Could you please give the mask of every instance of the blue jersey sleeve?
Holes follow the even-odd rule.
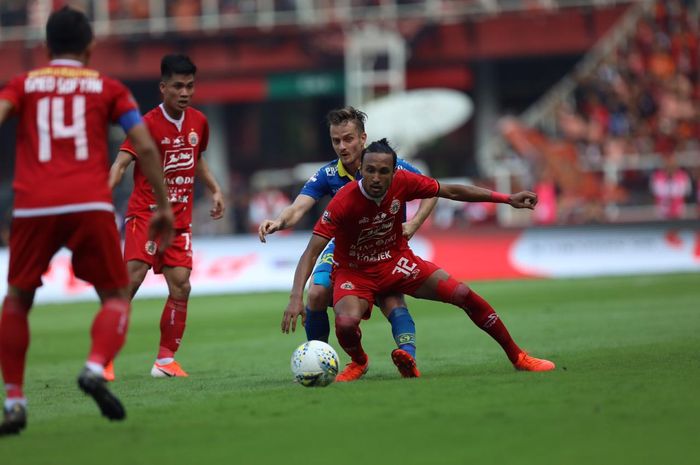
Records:
[[[397,168],[399,169],[403,169],[410,172],[417,174],[423,174],[419,169],[412,165],[407,161],[401,158],[397,158]]]
[[[326,173],[324,168],[321,168],[305,183],[300,192],[300,194],[306,195],[318,200],[325,196],[331,194]]]

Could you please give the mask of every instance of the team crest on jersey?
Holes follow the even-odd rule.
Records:
[[[152,256],[155,255],[155,254],[157,250],[157,246],[155,242],[153,241],[147,241],[145,245],[145,250],[147,254]]]
[[[351,290],[355,289],[353,282],[347,281],[340,285],[340,288],[346,290]]]
[[[199,142],[199,138],[197,133],[193,130],[188,134],[188,141],[190,145],[194,147],[195,145],[196,147]]]
[[[394,215],[399,212],[400,206],[400,201],[397,199],[393,199],[391,204],[390,207],[390,212],[393,216]]]

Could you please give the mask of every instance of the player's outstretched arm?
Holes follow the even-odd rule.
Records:
[[[14,108],[12,103],[8,100],[4,99],[0,99],[0,126],[8,119]]]
[[[152,187],[154,196],[158,207],[151,219],[149,234],[150,238],[159,237],[159,247],[161,251],[168,247],[172,239],[173,232],[174,216],[168,198],[163,176],[162,164],[158,150],[150,135],[149,130],[143,122],[131,127],[127,134],[135,150],[139,155],[139,167]]]
[[[423,199],[421,201],[418,210],[413,218],[402,225],[403,235],[409,241],[415,233],[425,221],[432,212],[437,204],[438,198],[434,197],[435,198]]]
[[[131,154],[125,151],[120,151],[110,169],[108,182],[110,190],[112,190],[120,183],[127,168],[132,162],[134,158]]]
[[[313,197],[302,194],[299,194],[291,205],[285,207],[275,220],[266,219],[260,224],[258,232],[260,241],[266,243],[266,236],[275,232],[293,227],[299,222],[304,215],[312,208],[316,201]]]
[[[329,239],[313,234],[304,252],[300,258],[295,271],[292,290],[290,294],[289,302],[284,312],[281,327],[283,333],[289,333],[289,331],[295,332],[297,323],[298,316],[302,315],[302,324],[305,323],[306,316],[304,310],[303,298],[304,288],[307,282],[318,257],[328,243]]]
[[[515,208],[522,208],[533,209],[537,203],[537,195],[533,192],[527,191],[523,191],[513,194],[505,194],[470,185],[446,184],[441,184],[437,196],[453,200],[465,202],[483,202],[506,203]]]
[[[205,158],[201,157],[196,166],[196,176],[203,181],[212,195],[212,199],[213,205],[209,215],[216,220],[223,218],[225,209],[224,197],[219,184],[211,172]]]

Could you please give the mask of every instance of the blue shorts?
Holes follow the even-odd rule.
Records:
[[[325,287],[330,287],[330,277],[333,267],[333,257],[335,245],[333,238],[320,255],[312,274],[313,279],[312,283],[322,285]]]

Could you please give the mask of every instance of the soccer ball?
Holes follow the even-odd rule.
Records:
[[[304,343],[297,348],[292,355],[291,360],[291,368],[295,381],[306,387],[323,387],[332,383],[337,375],[339,366],[339,359],[335,350],[329,345],[321,341],[313,340]]]

